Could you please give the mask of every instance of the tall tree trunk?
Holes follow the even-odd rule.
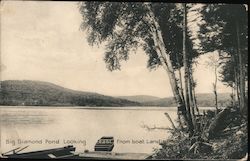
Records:
[[[175,54],[178,68],[177,71],[178,69],[179,81],[180,88],[179,88],[182,99],[184,101],[183,86],[182,78],[181,69],[180,61],[177,54]]]
[[[190,112],[190,108],[189,108],[190,106],[188,92],[188,77],[189,75],[188,62],[189,64],[186,50],[186,28],[187,24],[186,9],[186,5],[187,4],[183,3],[184,14],[183,23],[183,58],[184,74],[184,81],[185,87],[184,91],[185,95],[185,101],[186,109],[189,113]]]
[[[219,110],[218,109],[218,103],[217,88],[217,63],[214,68],[215,80],[214,85],[213,83],[213,87],[215,98],[215,102],[216,114],[217,114]]]
[[[178,71],[180,83],[180,91],[182,99],[184,100],[183,86],[182,77],[181,70],[179,67]]]
[[[179,88],[180,86],[179,90],[182,100],[185,102],[183,91],[183,83],[182,79],[181,68],[180,61],[177,54],[174,55],[176,55],[176,59],[177,63],[176,61],[178,67],[177,72],[178,72],[179,80]],[[183,129],[183,124],[179,113],[178,115],[178,119],[179,125],[181,129],[182,131]]]
[[[192,74],[190,73],[194,72],[192,70],[192,66],[191,62],[189,62],[190,64],[188,66],[189,69],[188,82],[189,83],[188,90],[189,93],[188,94],[190,101],[190,107],[191,119],[195,130],[196,128],[196,122],[195,109],[194,109],[195,107],[193,99],[193,91],[192,93],[193,89],[192,91],[193,87],[192,80],[191,81],[192,77],[191,79]]]
[[[231,106],[234,107],[235,105],[235,88],[233,83],[232,85],[231,98]]]
[[[181,96],[184,102],[186,100],[184,99],[184,93],[183,94],[182,75],[181,75],[181,69],[178,69],[179,77],[180,78],[180,91],[181,91]],[[185,103],[185,102],[184,103]]]
[[[244,59],[242,54],[241,49],[240,34],[239,21],[236,21],[236,27],[237,43],[237,47],[239,60],[240,72],[239,71],[240,77],[240,110],[243,112],[245,108],[245,67],[244,62],[243,58]]]
[[[178,112],[178,114],[182,116],[184,120],[188,127],[189,129],[189,124],[188,119],[186,116],[186,111],[184,101],[183,101],[179,92],[179,89],[174,71],[171,60],[170,59],[170,55],[166,52],[167,50],[162,37],[161,29],[157,20],[153,12],[149,3],[146,3],[146,5],[149,11],[147,16],[150,21],[151,23],[152,21],[151,30],[151,31],[153,38],[157,55],[159,58],[163,67],[167,73],[169,77],[170,83],[175,100],[177,104]]]
[[[236,78],[237,85],[236,86],[236,90],[238,103],[239,109],[241,106],[240,93],[239,87],[240,88],[239,78],[239,74],[236,74],[237,77]]]
[[[194,106],[198,115],[200,115],[197,103],[195,89],[195,83],[193,78],[193,74],[191,72],[190,74],[192,86],[192,90],[193,96],[192,101],[193,99]]]
[[[235,96],[235,100],[238,104],[239,108],[240,107],[240,103],[239,88],[239,77],[238,75],[239,63],[237,58],[236,55],[232,55],[233,62],[235,66],[234,67],[234,84]]]
[[[187,54],[186,45],[187,26],[187,12],[186,5],[187,4],[183,3],[183,7],[184,11],[183,16],[183,61],[184,71],[184,75],[185,81],[184,79],[185,85],[185,103],[189,125],[190,129],[189,130],[192,136],[194,128],[193,123],[194,123],[192,118],[193,118],[191,113],[193,112],[190,109],[190,96],[191,98],[190,89],[189,67],[189,63],[190,65],[189,59]]]

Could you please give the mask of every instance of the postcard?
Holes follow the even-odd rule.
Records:
[[[248,156],[248,108],[248,5],[244,4],[140,2],[133,2],[85,1],[81,2],[59,1],[5,1],[1,1],[0,16],[0,116],[0,150],[1,158],[64,159],[132,159],[141,160],[148,159],[183,160],[188,159],[217,160],[238,159],[247,160]]]

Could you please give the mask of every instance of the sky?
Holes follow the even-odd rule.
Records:
[[[93,92],[114,96],[141,95],[149,95],[161,97],[167,97],[172,96],[172,93],[167,73],[161,67],[156,70],[151,71],[146,68],[147,58],[146,54],[140,49],[135,52],[131,53],[129,60],[122,63],[122,67],[120,71],[108,71],[103,60],[105,49],[103,46],[89,46],[86,39],[87,33],[80,30],[80,26],[82,19],[76,2],[53,2],[45,1],[41,2],[23,1],[1,1],[1,53],[0,80],[37,80],[50,82],[70,89]],[[195,70],[194,74],[194,78],[197,82],[196,93],[212,93],[212,83],[214,79],[213,71],[204,65],[208,56],[203,56],[199,58],[199,64]],[[220,82],[218,84],[218,92],[231,92],[228,88]]]

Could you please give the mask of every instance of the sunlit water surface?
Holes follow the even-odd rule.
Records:
[[[1,153],[8,151],[17,147],[24,147],[28,145],[30,146],[21,152],[60,147],[70,145],[74,145],[77,152],[82,152],[87,149],[93,152],[96,141],[103,136],[113,136],[115,140],[114,152],[126,152],[147,153],[151,153],[153,149],[159,147],[159,141],[166,139],[169,134],[166,130],[148,130],[144,126],[153,127],[162,127],[166,128],[172,126],[164,114],[166,111],[174,121],[177,117],[176,112],[176,108],[168,107],[104,107],[100,108],[80,107],[6,107],[0,106],[1,132]]]

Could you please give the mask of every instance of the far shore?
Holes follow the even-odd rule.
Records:
[[[40,108],[47,109],[76,109],[93,110],[169,110],[173,111],[177,110],[177,107],[169,107],[151,106],[123,106],[115,107],[97,106],[12,106],[0,105],[0,108],[28,108],[35,109],[37,108],[42,109]],[[215,110],[215,107],[199,107],[200,110]],[[221,109],[226,108],[224,107],[220,107]]]

